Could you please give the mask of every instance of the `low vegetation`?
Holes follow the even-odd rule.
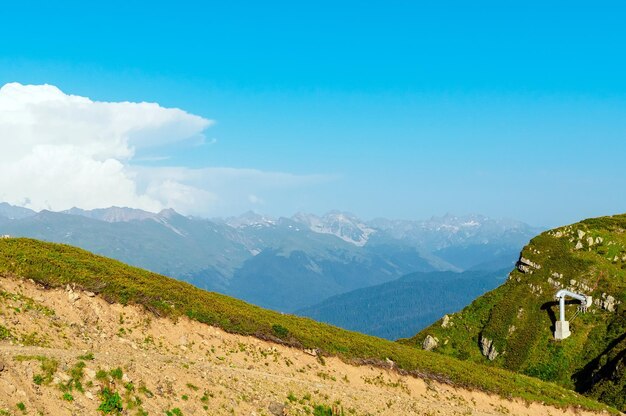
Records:
[[[626,411],[626,214],[610,217],[596,218],[545,232],[531,240],[521,253],[525,263],[511,273],[507,282],[493,291],[477,299],[462,311],[453,315],[445,325],[440,321],[425,329],[416,336],[402,342],[419,348],[427,335],[437,338],[441,343],[434,351],[457,358],[507,369],[562,385]],[[553,295],[562,288],[592,296],[595,302],[587,313],[576,312],[580,302],[571,301],[566,306],[566,319],[570,321],[572,336],[562,341],[554,341],[554,324],[560,311]],[[492,343],[492,349],[498,353],[491,362],[480,352],[483,341]]]
[[[499,394],[505,397],[518,397],[531,401],[538,401],[557,406],[581,406],[588,409],[607,409],[603,405],[564,388],[526,376],[512,373],[502,369],[483,366],[467,361],[461,361],[439,354],[416,350],[412,347],[341,329],[307,319],[266,310],[223,295],[203,291],[188,284],[114,261],[73,247],[27,239],[9,239],[0,241],[0,275],[30,279],[47,288],[71,286],[75,288],[96,293],[110,302],[140,305],[157,315],[175,319],[185,316],[203,323],[217,326],[229,332],[257,337],[301,348],[319,351],[319,355],[334,355],[353,363],[388,365],[390,359],[399,370],[422,377],[434,379],[460,386]],[[101,411],[117,412],[115,392],[111,390],[102,400],[105,405]],[[97,376],[117,382],[120,375],[114,368],[114,372],[98,372]]]

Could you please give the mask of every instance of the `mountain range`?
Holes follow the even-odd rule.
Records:
[[[334,211],[322,216],[299,213],[290,218],[275,218],[249,212],[237,217],[210,219],[183,216],[171,209],[155,213],[135,209],[115,207],[92,210],[72,209],[62,212],[43,211],[37,212],[3,203],[0,207],[0,233],[74,245],[141,267],[187,281],[201,288],[231,295],[271,309],[288,312],[314,305],[329,297],[361,288],[386,283],[415,272],[481,270],[492,271],[511,266],[517,258],[520,248],[537,232],[536,228],[517,221],[492,219],[477,215],[459,217],[448,215],[423,221],[404,221],[381,219],[365,221],[347,213]]]

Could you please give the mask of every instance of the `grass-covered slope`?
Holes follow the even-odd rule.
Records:
[[[626,410],[626,215],[585,220],[579,223],[545,232],[533,239],[523,250],[517,267],[504,285],[475,300],[472,304],[453,316],[445,325],[439,321],[403,343],[419,347],[427,335],[439,338],[441,344],[436,350],[442,354],[481,363],[487,363],[557,383]],[[555,341],[553,335],[555,321],[559,313],[554,297],[561,287],[594,297],[594,304],[587,313],[575,315],[580,302],[572,301],[566,305],[566,319],[570,321],[571,337],[561,341]]]
[[[195,320],[220,327],[227,331],[271,339],[306,348],[318,348],[326,354],[338,355],[344,360],[358,362],[383,362],[387,359],[393,360],[399,369],[426,377],[431,377],[457,385],[499,394],[506,397],[516,397],[558,406],[582,406],[589,409],[604,409],[603,405],[556,385],[496,368],[490,368],[438,354],[417,350],[412,347],[344,330],[307,319],[265,310],[226,296],[204,291],[182,282],[136,268],[65,245],[46,243],[28,239],[0,239],[0,275],[10,275],[28,279],[49,287],[57,287],[72,284],[79,288],[95,292],[109,301],[127,304],[138,304],[159,315],[176,317],[185,315]]]

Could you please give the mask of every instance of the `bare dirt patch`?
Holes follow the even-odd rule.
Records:
[[[398,374],[393,371],[370,366],[353,366],[334,358],[321,359],[304,351],[226,332],[185,318],[174,321],[157,317],[137,307],[111,304],[88,292],[76,291],[71,288],[48,290],[28,281],[0,277],[0,410],[7,414],[82,415],[99,414],[98,408],[115,411],[122,408],[122,414],[180,415],[308,415],[319,405],[352,415],[530,415],[594,414],[576,409],[563,410],[451,387],[447,385]]]

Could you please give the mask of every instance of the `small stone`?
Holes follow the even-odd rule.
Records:
[[[285,405],[276,402],[272,402],[269,406],[268,409],[272,415],[277,416],[284,416],[285,414]]]
[[[84,294],[89,297],[95,297],[95,293],[94,292],[86,291],[85,290]]]
[[[447,314],[445,315],[444,315],[441,326],[444,328],[446,328],[451,325],[449,316]]]
[[[587,233],[581,230],[577,230],[578,239],[582,239],[586,234]]]
[[[85,397],[90,400],[94,400],[94,397],[92,393],[88,391],[86,392],[85,393]]]

